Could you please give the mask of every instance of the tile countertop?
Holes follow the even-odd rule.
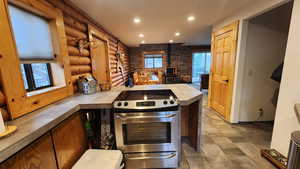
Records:
[[[179,101],[180,105],[188,105],[202,98],[202,93],[198,90],[186,84],[164,84],[162,85],[143,85],[135,86],[132,88],[127,88],[123,86],[115,87],[111,90],[106,92],[100,92],[90,95],[75,95],[73,96],[55,103],[33,112],[29,114],[7,123],[9,125],[15,125],[19,128],[15,133],[8,137],[0,139],[0,163],[7,159],[12,155],[19,151],[50,130],[64,120],[73,114],[81,109],[99,109],[110,108],[112,107],[112,103],[121,92],[127,90],[152,90],[171,89],[177,97]]]

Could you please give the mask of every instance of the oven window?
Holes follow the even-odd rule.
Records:
[[[151,123],[137,123],[123,124],[124,141],[125,145],[142,144],[152,144],[167,143],[171,143],[171,125],[170,123],[162,122],[155,122]]]

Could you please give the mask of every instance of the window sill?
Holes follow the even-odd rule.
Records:
[[[45,93],[55,90],[65,87],[66,86],[60,85],[62,86],[55,86],[51,87],[38,90],[29,92],[26,93],[27,97],[29,97]]]

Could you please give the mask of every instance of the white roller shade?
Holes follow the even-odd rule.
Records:
[[[53,60],[54,56],[50,30],[48,21],[41,17],[33,14],[24,10],[11,5],[9,5],[9,11],[11,22],[19,56],[20,60]]]

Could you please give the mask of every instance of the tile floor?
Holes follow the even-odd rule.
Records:
[[[215,112],[207,107],[206,97],[205,96],[203,106],[203,139],[201,152],[195,152],[188,144],[184,143],[182,145],[182,161],[179,169],[276,169],[270,163],[260,156],[260,149],[269,147],[271,141],[272,129],[272,123],[257,123],[235,124],[230,124],[221,119]]]

